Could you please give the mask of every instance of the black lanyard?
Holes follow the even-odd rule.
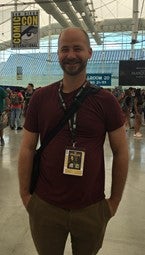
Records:
[[[74,114],[71,119],[68,120],[69,128],[71,135],[73,147],[75,147],[76,141],[76,131],[77,127],[76,124],[77,112],[75,113]],[[58,91],[58,93],[60,100],[62,106],[64,110],[65,113],[67,109],[66,104],[64,100],[63,94],[62,92],[62,88],[63,84],[61,80],[60,85]],[[78,92],[74,98],[74,101],[77,100],[77,99],[83,91],[86,86],[87,82],[86,80],[84,84],[83,84]]]

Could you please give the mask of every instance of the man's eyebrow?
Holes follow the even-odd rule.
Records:
[[[61,49],[62,48],[67,48],[72,47],[70,48],[79,47],[83,47],[81,45],[77,44],[72,46],[66,45],[62,45]]]

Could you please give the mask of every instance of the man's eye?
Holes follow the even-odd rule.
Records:
[[[68,49],[67,48],[63,48],[62,47],[61,52],[68,52]]]
[[[81,48],[75,48],[74,50],[78,52],[81,51]]]

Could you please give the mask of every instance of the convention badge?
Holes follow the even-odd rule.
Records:
[[[85,151],[83,150],[81,150],[77,148],[71,148],[73,149],[66,148],[65,153],[64,164],[63,173],[66,174],[70,175],[81,176],[83,175],[84,165]]]

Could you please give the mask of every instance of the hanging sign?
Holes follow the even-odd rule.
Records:
[[[11,12],[11,25],[12,23],[11,30],[11,49],[32,49],[39,48],[39,11],[37,10],[31,10],[29,11],[17,11]]]
[[[119,65],[119,85],[124,86],[145,86],[145,60],[120,60]]]
[[[87,76],[87,78],[92,84],[100,86],[111,86],[111,73],[88,73]]]

